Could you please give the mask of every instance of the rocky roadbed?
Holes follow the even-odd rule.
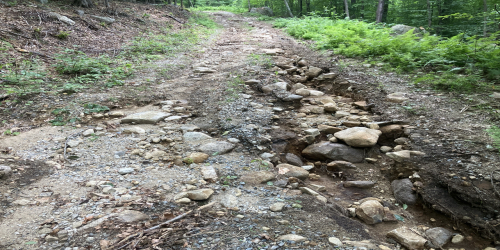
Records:
[[[463,139],[454,129],[471,131],[467,140],[484,141],[477,129],[484,122],[472,113],[461,113],[457,103],[440,104],[441,96],[427,90],[414,89],[402,84],[406,80],[352,62],[350,71],[338,66],[329,54],[319,54],[263,23],[226,12],[214,12],[213,16],[224,28],[204,50],[201,58],[176,78],[152,87],[169,92],[170,98],[139,108],[115,109],[105,114],[87,115],[90,123],[70,127],[41,127],[1,140],[5,150],[0,156],[1,174],[1,218],[0,236],[2,249],[346,249],[492,249],[499,235],[498,200],[495,193],[500,177],[495,174],[499,156]],[[426,115],[413,116],[400,108],[411,101],[430,108]],[[459,115],[452,126],[449,117]],[[376,84],[383,81],[381,90]]]

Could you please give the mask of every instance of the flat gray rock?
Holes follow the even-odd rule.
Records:
[[[183,135],[183,139],[186,141],[199,141],[209,139],[213,138],[212,137],[206,134],[199,132],[188,132]]]
[[[303,156],[315,160],[342,160],[354,163],[362,162],[364,159],[364,151],[361,149],[355,149],[343,144],[327,142],[322,142],[310,145],[302,151]]]
[[[145,112],[138,113],[132,114],[127,116],[121,120],[121,123],[131,123],[133,122],[137,124],[154,124],[164,119],[170,115],[171,114],[157,111],[147,111]]]
[[[199,147],[199,150],[210,155],[212,155],[216,153],[221,154],[227,153],[228,152],[232,150],[235,146],[234,144],[228,142],[222,141],[218,141],[216,142],[208,143],[203,145]]]
[[[131,223],[139,221],[148,220],[149,220],[149,216],[141,212],[133,210],[126,210],[118,214],[116,218],[120,221],[126,223]]]

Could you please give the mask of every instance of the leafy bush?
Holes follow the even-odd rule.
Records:
[[[70,33],[65,31],[61,31],[55,36],[58,38],[62,40],[67,39],[67,38],[70,34]]]
[[[0,90],[2,90],[9,94],[15,93],[18,94],[25,94],[30,93],[39,92],[43,91],[43,87],[42,83],[44,83],[46,79],[46,73],[43,68],[37,60],[25,60],[21,61],[0,65]]]
[[[413,34],[413,30],[399,36],[391,36],[391,29],[375,24],[354,20],[334,20],[322,17],[307,17],[302,19],[277,19],[274,24],[277,27],[284,28],[292,36],[316,41],[317,49],[333,49],[335,53],[341,54],[350,57],[356,57],[371,58],[389,63],[392,67],[406,72],[421,69],[434,72],[445,71],[464,73],[472,76],[471,82],[477,80],[477,72],[491,80],[500,81],[500,49],[495,43],[500,37],[499,31],[486,38],[479,38],[475,36],[468,37],[462,34],[449,38],[445,38],[428,34],[424,34],[420,36]]]
[[[194,12],[190,17],[189,21],[192,23],[199,25],[201,25],[209,29],[214,29],[219,27],[219,26],[214,20],[210,18],[208,14],[200,12]]]
[[[195,7],[189,8],[190,11],[225,11],[234,13],[239,14],[243,13],[248,12],[248,9],[239,7],[231,6],[199,6]]]
[[[493,147],[494,147],[500,151],[500,128],[496,126],[492,126],[491,128],[486,130],[486,131],[489,135],[491,138],[493,142]]]

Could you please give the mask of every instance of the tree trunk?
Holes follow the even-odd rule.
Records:
[[[177,0],[174,0],[174,5],[177,5]]]
[[[289,13],[290,17],[294,17],[292,13],[288,4],[288,1],[286,0],[284,0],[286,7]]]
[[[430,28],[432,24],[432,9],[430,0],[427,0],[427,7],[428,23],[428,27]]]
[[[310,13],[311,12],[310,7],[310,0],[306,0],[307,13]]]
[[[248,0],[248,12],[252,11],[251,10],[251,7],[250,0]]]
[[[350,19],[349,11],[348,0],[344,0],[344,5],[346,18],[349,18]]]
[[[386,23],[387,21],[387,16],[389,12],[389,1],[387,0],[388,1],[384,1],[384,8],[382,16],[382,22]]]
[[[482,14],[484,14],[483,23],[483,37],[486,37],[487,35],[487,0],[483,0],[483,9],[484,13]]]
[[[94,6],[94,4],[92,0],[74,0],[73,5],[79,6],[87,8],[93,8]]]
[[[357,18],[356,17],[356,10],[355,3],[356,5],[356,0],[351,0],[351,10],[352,10],[350,14],[350,18],[353,19]]]
[[[378,3],[377,9],[376,12],[376,23],[378,23],[382,22],[383,15],[384,9],[384,0],[379,0]]]
[[[299,0],[299,14],[298,15],[299,17],[302,16],[303,2],[303,0]]]
[[[181,9],[183,9],[184,8],[183,4],[183,0],[181,0]]]
[[[105,0],[104,3],[105,1],[105,7],[108,8],[110,7],[109,2],[109,0]]]

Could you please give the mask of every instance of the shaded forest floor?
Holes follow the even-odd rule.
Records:
[[[330,52],[319,52],[254,18],[223,12],[196,14],[171,6],[121,3],[109,11],[102,8],[84,9],[83,16],[74,12],[81,9],[54,1],[49,6],[39,7],[27,3],[0,7],[1,62],[0,115],[0,163],[13,169],[1,181],[1,244],[4,249],[33,248],[62,249],[69,247],[143,249],[157,247],[177,249],[248,249],[306,248],[321,249],[336,246],[330,238],[340,238],[345,248],[400,249],[402,242],[385,236],[392,230],[408,226],[427,241],[426,228],[442,227],[466,239],[456,243],[447,242],[444,248],[482,249],[497,245],[500,233],[498,151],[486,130],[498,121],[498,99],[488,93],[457,94],[416,87],[410,84],[412,76],[397,75],[357,60],[343,58]],[[330,131],[373,124],[385,131],[377,145],[363,149],[361,162],[354,162],[354,169],[333,170],[328,167],[329,160],[308,156],[302,152],[307,147],[335,139]],[[396,215],[392,220],[372,225],[352,214],[348,208],[358,208],[368,199],[374,199]],[[413,184],[412,195],[419,196],[416,204],[406,206],[396,200],[390,183],[410,177]],[[314,90],[318,96],[304,96],[301,101],[286,101],[281,92],[263,90],[277,82],[286,82],[285,91]],[[125,123],[120,117],[148,111],[169,113],[155,124]],[[203,163],[193,162],[191,156],[209,143],[231,143],[232,151],[217,150],[208,154]],[[180,194],[194,189],[211,189],[214,193],[208,202],[180,201]],[[217,204],[156,230],[144,230],[211,201]],[[282,163],[314,166],[306,179],[290,178]],[[382,152],[382,145],[394,152],[409,150],[425,153],[399,162]],[[346,181],[368,181],[375,184],[367,189],[345,186]],[[304,77],[314,67],[333,78]],[[219,178],[210,180],[201,169],[212,165]],[[337,113],[325,112],[325,98],[337,104]],[[76,21],[72,26],[50,15],[51,11]],[[323,186],[320,195],[310,195],[301,188]],[[192,131],[204,132],[203,139],[189,139]],[[401,102],[389,101],[388,94],[400,93]],[[288,234],[301,235],[304,239],[287,240],[281,237]],[[254,183],[255,178],[270,173],[272,178]],[[110,24],[89,15],[114,18]],[[284,203],[282,210],[268,210],[277,203]],[[128,211],[140,212],[139,216],[126,217]],[[307,64],[299,67],[300,58]]]

